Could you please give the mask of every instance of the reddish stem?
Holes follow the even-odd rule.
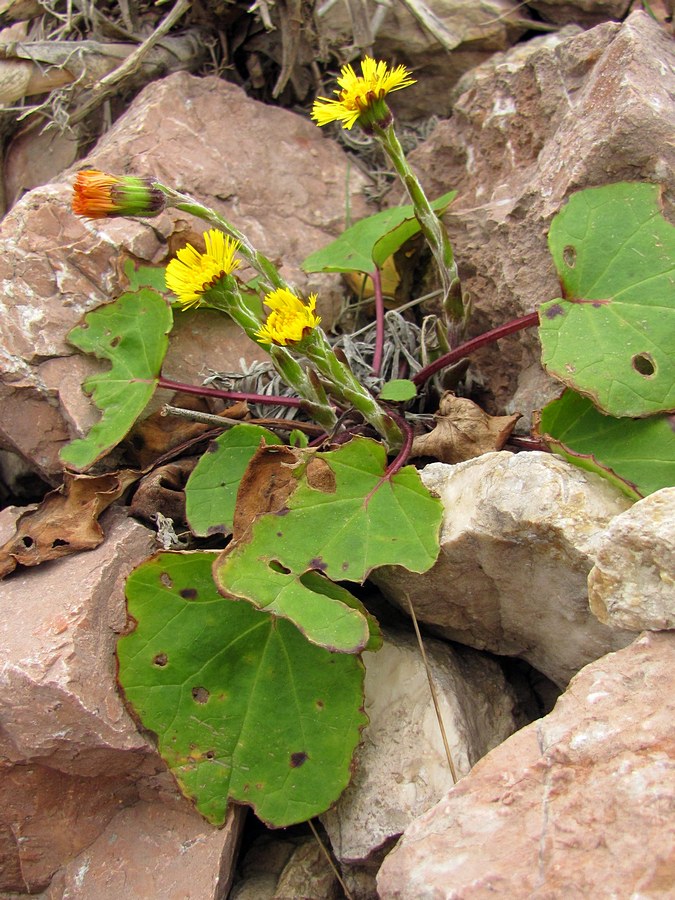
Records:
[[[524,329],[535,326],[539,323],[539,317],[536,311],[525,316],[512,320],[504,325],[497,327],[462,344],[448,353],[442,356],[422,369],[411,379],[418,387],[440,370],[468,356],[477,349],[494,342],[508,335]]]
[[[381,276],[379,268],[376,266],[371,276],[373,281],[376,319],[376,339],[372,367],[375,375],[379,376],[381,372],[384,342],[385,324],[384,318],[385,314]]]
[[[225,400],[246,401],[263,404],[293,407],[301,408],[303,401],[298,398],[274,396],[234,391],[228,391],[202,386],[195,386],[170,380],[160,376],[156,385],[160,388],[193,395],[213,397]]]

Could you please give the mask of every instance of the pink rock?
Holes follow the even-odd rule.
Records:
[[[128,518],[121,508],[112,508],[101,519],[107,539],[96,549],[17,572],[0,582],[0,601],[5,609],[15,612],[0,619],[0,655],[3,661],[0,677],[1,746],[6,761],[16,764],[41,763],[71,774],[93,777],[156,771],[162,765],[153,748],[140,735],[117,694],[114,653],[116,640],[126,623],[124,583],[128,573],[154,550],[154,533]]]
[[[440,803],[413,823],[383,865],[377,878],[380,900],[487,900],[496,896],[517,900],[528,898],[669,897],[675,884],[675,843],[671,816],[675,799],[675,736],[672,728],[675,714],[675,637],[672,633],[646,634],[627,648],[588,665],[571,683],[551,714],[517,733],[483,759]]]
[[[319,290],[322,313],[328,322],[340,291],[338,276],[304,276],[299,265],[306,255],[332,240],[344,226],[347,161],[343,151],[306,118],[248,99],[241,89],[215,77],[201,78],[180,73],[150,84],[136,99],[125,116],[105,135],[86,162],[106,170],[154,176],[195,196],[231,219],[261,250],[278,262],[285,276],[302,291]],[[167,241],[178,220],[200,233],[208,228],[204,223],[176,210],[151,220],[81,220],[70,212],[72,171],[63,182],[36,188],[19,201],[0,224],[0,268],[2,335],[0,342],[0,403],[3,409],[0,445],[24,457],[47,480],[56,481],[61,471],[58,450],[73,437],[83,434],[100,415],[80,390],[80,378],[107,365],[78,355],[65,337],[87,311],[115,298],[124,289],[122,274],[125,258],[161,263],[167,255]],[[177,325],[164,369],[165,377],[197,383],[211,370],[240,371],[240,358],[252,362],[265,354],[223,315],[177,312]],[[352,169],[348,185],[352,215],[357,219],[368,211],[359,193],[364,178]]]
[[[45,900],[65,900],[76,897],[104,900],[184,900],[189,897],[198,900],[220,900],[227,896],[233,873],[233,864],[244,819],[244,810],[234,806],[222,830],[209,825],[186,802],[179,807],[141,802],[118,813],[98,839],[55,876],[44,896]]]
[[[154,747],[138,731],[117,693],[114,651],[117,636],[126,626],[124,583],[128,573],[154,550],[154,533],[128,518],[119,507],[108,510],[101,520],[107,538],[98,548],[27,570],[19,570],[0,582],[0,599],[4,612],[0,620],[0,774],[0,889],[31,893],[46,886],[55,871],[94,841],[120,809],[143,797],[175,802],[178,793]],[[15,518],[18,510],[5,510],[0,517],[0,531]]]

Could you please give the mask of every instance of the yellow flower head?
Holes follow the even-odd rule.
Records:
[[[334,121],[342,122],[342,128],[349,129],[363,116],[361,124],[367,126],[374,122],[383,126],[391,122],[391,113],[383,100],[388,93],[414,84],[410,71],[401,64],[389,70],[385,62],[366,57],[361,63],[362,76],[356,75],[351,65],[345,65],[338,80],[339,88],[334,91],[338,100],[319,97],[314,103],[311,116],[320,127]]]
[[[166,270],[166,285],[176,295],[178,303],[183,309],[199,306],[202,302],[204,293],[214,286],[223,277],[232,273],[240,264],[240,260],[233,258],[239,247],[239,243],[214,228],[204,234],[205,252],[201,253],[189,244],[177,252],[177,258],[170,261]]]
[[[283,346],[301,341],[314,328],[320,323],[321,319],[315,313],[317,294],[311,294],[306,305],[290,291],[284,288],[279,288],[266,295],[265,304],[272,310],[265,324],[255,335],[261,343],[269,343]]]
[[[86,169],[78,172],[75,179],[72,209],[75,214],[93,219],[117,216],[137,216],[150,217],[158,215],[165,207],[165,196],[158,188],[154,187],[152,179],[132,176],[116,176],[93,169]]]

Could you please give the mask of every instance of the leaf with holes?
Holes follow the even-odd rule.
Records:
[[[615,416],[639,417],[675,409],[675,228],[661,215],[658,186],[644,183],[620,183],[577,192],[551,223],[548,242],[563,287],[563,298],[543,304],[540,310],[540,335],[543,348],[542,359],[546,369],[573,389],[591,398],[598,407]]]
[[[124,438],[153,395],[168,344],[168,336],[173,320],[171,310],[161,296],[153,290],[145,288],[133,293],[125,293],[115,302],[89,312],[84,318],[84,322],[69,333],[68,341],[81,350],[112,362],[111,368],[86,380],[82,388],[91,396],[103,415],[84,438],[75,440],[61,450],[61,459],[76,470],[83,470],[105,455]]]
[[[244,472],[263,438],[267,445],[278,445],[282,443],[276,435],[267,429],[256,425],[243,424],[234,426],[211,443],[193,471],[185,487],[187,519],[194,534],[198,536],[206,536],[214,534],[229,534],[232,530],[237,491]]]
[[[617,418],[605,415],[598,411],[589,400],[568,389],[560,398],[550,403],[541,411],[536,429],[552,450],[582,468],[596,472],[609,480],[635,500],[663,487],[675,485],[675,422],[673,416],[662,415],[639,419]]]
[[[306,272],[360,272],[372,275],[377,268],[381,268],[386,260],[408,240],[420,231],[420,225],[414,216],[412,204],[384,210],[358,222],[349,228],[336,240],[307,257],[301,265]],[[457,191],[450,191],[430,204],[439,216],[443,214],[456,195]]]
[[[381,443],[358,437],[335,450],[319,454],[305,454],[310,463],[298,467],[297,488],[291,492],[284,507],[257,519],[241,541],[231,543],[214,566],[215,581],[223,594],[248,600],[257,607],[291,620],[311,642],[345,653],[357,653],[365,647],[369,636],[364,616],[336,598],[319,596],[301,580],[306,572],[317,571],[335,581],[362,582],[374,568],[394,563],[415,572],[427,571],[438,557],[442,505],[423,485],[416,469],[409,465],[390,477],[385,474],[386,456]]]
[[[160,293],[168,293],[165,278],[166,266],[160,265],[148,265],[132,259],[127,259],[124,264],[123,270],[128,282],[129,291],[133,292],[145,287],[151,288]]]
[[[119,680],[125,696],[145,728],[156,734],[159,751],[187,797],[192,798],[201,814],[216,826],[225,822],[228,800],[250,805],[261,820],[275,827],[288,826],[320,814],[335,802],[350,780],[352,757],[367,719],[363,711],[364,666],[357,656],[331,653],[307,642],[292,623],[253,609],[251,604],[222,597],[215,588],[211,575],[212,553],[162,553],[137,568],[127,580],[128,609],[135,629],[118,641]]]

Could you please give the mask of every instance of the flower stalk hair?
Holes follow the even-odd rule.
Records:
[[[444,226],[432,208],[417,177],[409,165],[393,127],[393,114],[384,100],[388,93],[416,83],[404,65],[389,69],[385,63],[367,56],[361,63],[361,76],[357,76],[350,65],[344,66],[338,79],[337,99],[316,98],[311,115],[319,127],[337,121],[347,130],[358,124],[378,141],[389,158],[404,185],[412,203],[417,220],[434,257],[440,274],[443,297],[443,308],[449,324],[449,340],[452,347],[460,341],[466,328],[467,312],[465,308],[458,271],[452,247]]]
[[[72,204],[73,213],[91,219],[121,216],[155,217],[166,208],[166,200],[162,191],[155,187],[153,179],[130,176],[114,176],[92,168],[79,171],[76,176]]]

